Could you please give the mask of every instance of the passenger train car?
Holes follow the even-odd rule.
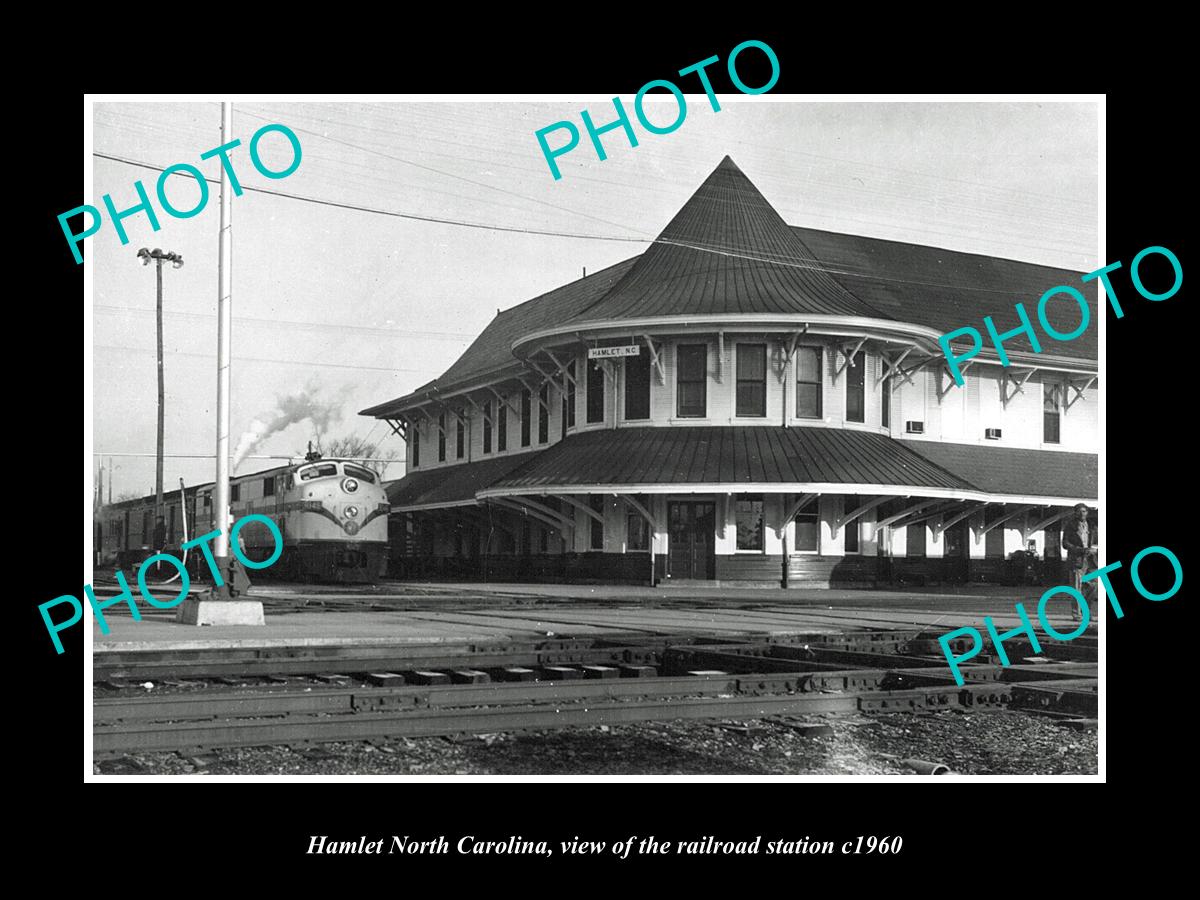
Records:
[[[303,462],[230,479],[231,510],[234,520],[252,513],[268,516],[278,525],[285,544],[280,560],[267,569],[253,571],[251,576],[343,582],[376,582],[386,569],[388,504],[379,475],[350,460],[313,457]],[[164,492],[162,548],[155,546],[154,495],[105,505],[96,513],[94,543],[97,564],[132,569],[160,549],[179,558],[183,542],[215,529],[212,483]],[[254,520],[239,531],[239,541],[247,558],[257,561],[268,559],[275,549],[269,528]],[[208,574],[201,554],[193,549],[186,560],[190,572],[200,576]]]

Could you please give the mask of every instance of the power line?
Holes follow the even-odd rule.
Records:
[[[495,191],[543,206],[586,218],[609,225],[637,232],[637,229],[584,213],[578,210],[523,195],[512,191],[419,163],[400,157],[315,132],[296,125],[293,130],[362,152],[372,154],[442,176],[462,181],[477,187]],[[273,120],[241,109],[239,114],[270,122]]]
[[[233,362],[251,362],[277,364],[304,367],[334,368],[393,373],[411,372],[416,373],[427,373],[429,369],[420,369],[397,367],[381,367],[358,364],[341,364],[321,363],[308,360],[285,360],[239,356]],[[155,353],[154,349],[96,344],[94,349],[141,353]],[[165,351],[171,355],[200,358],[212,361],[212,354],[173,350]]]
[[[866,192],[889,198],[897,202],[911,202],[934,203],[940,206],[946,206],[956,208],[966,212],[975,211],[986,219],[1009,216],[1005,213],[994,214],[979,210],[975,210],[975,204],[969,202],[970,198],[963,198],[966,202],[957,202],[948,198],[939,198],[935,200],[922,196],[909,196],[902,194],[895,194],[865,187]],[[799,153],[813,159],[826,161],[849,167],[864,167],[880,171],[899,173],[907,177],[935,180],[943,180],[942,176],[917,171],[901,169],[889,166],[875,164],[863,161],[851,160],[794,150]],[[1014,188],[991,184],[987,184],[960,179],[948,178],[947,180],[994,192],[1020,195],[1025,194],[1031,197],[1041,196],[1048,199],[1080,205],[1087,205],[1082,202],[1058,195],[1038,194]],[[376,154],[416,166],[420,165],[400,157],[394,157],[375,149],[346,141],[340,141],[312,131],[305,131],[335,143],[340,143],[363,152]],[[335,127],[352,127],[368,129],[368,126],[357,123],[352,123],[324,118],[311,112],[296,112],[295,115]],[[409,112],[422,118],[440,123],[448,111],[439,107],[426,108],[422,106],[409,109]],[[773,150],[754,145],[756,151],[761,150],[769,158],[793,160],[792,155],[779,150]],[[822,186],[835,187],[841,190],[861,191],[865,189],[842,183],[834,184],[822,181],[812,181],[810,174],[808,183]],[[1006,243],[1016,246],[1038,249],[1046,249],[1045,240],[1037,244],[1016,241],[1009,238],[1005,238]],[[962,237],[964,232],[948,232],[925,228],[914,229],[924,233]],[[1038,228],[1043,230],[1050,227],[1061,228],[1067,228],[1071,227],[1069,216],[1066,222],[1050,222]],[[396,136],[406,136],[408,133],[372,126],[370,130],[380,130]],[[996,225],[985,222],[982,226],[988,236],[995,236]],[[425,167],[437,173],[464,180],[472,184],[477,183],[453,174],[429,167]],[[266,121],[268,117],[249,112],[241,108],[237,112]],[[882,224],[873,220],[861,219],[850,219],[850,221],[861,221],[873,225]],[[116,112],[117,117],[132,118],[136,121],[144,121],[120,112]],[[1043,201],[1036,208],[1044,214],[1048,214],[1044,209],[1046,205]],[[1087,253],[1077,248],[1069,248],[1071,253],[1076,254]],[[456,160],[462,158],[451,154],[437,154]],[[649,189],[654,190],[654,186],[640,185],[641,190]],[[510,166],[524,171],[528,171],[527,167],[517,166]],[[459,131],[458,126],[450,125],[451,131]],[[1007,204],[1015,201],[1006,199],[998,201]],[[621,187],[631,187],[615,182],[610,182]],[[598,239],[608,240],[613,238],[594,236]],[[743,141],[733,141],[750,147]],[[427,186],[421,189],[436,190]],[[512,194],[522,199],[526,199],[517,194]],[[147,122],[147,128],[152,128],[151,124]],[[504,152],[499,147],[496,152]],[[451,114],[451,120],[457,119]],[[1027,210],[1035,208],[1026,206]],[[391,118],[385,121],[394,122]],[[775,163],[768,164],[773,168]],[[620,225],[623,229],[628,226]],[[379,177],[377,172],[374,177]],[[1066,253],[1067,248],[1062,248]],[[488,160],[494,164],[494,160]],[[594,179],[600,181],[605,181],[601,179]],[[493,186],[485,185],[490,188]]]
[[[391,211],[320,199],[263,188],[243,185],[243,191],[259,193],[332,207],[424,222],[505,232],[579,239],[643,243],[650,243],[651,239],[641,238],[602,236],[495,225]],[[161,172],[166,168],[108,154],[93,151],[93,156],[133,166]],[[218,184],[219,180],[204,177],[209,183]],[[176,172],[178,176],[189,177],[180,172]]]
[[[250,322],[274,326],[296,327],[306,329],[357,331],[400,338],[413,336],[450,339],[464,341],[472,340],[475,336],[469,333],[426,331],[322,322],[307,322],[295,320],[275,319],[239,315],[238,323]],[[94,304],[93,310],[119,312],[132,312],[142,314],[151,314],[155,311],[140,307]],[[212,319],[216,318],[216,314],[173,310],[168,310],[163,314],[173,316]]]
[[[580,234],[490,225],[401,213],[306,197],[267,189],[244,186],[244,190],[257,192],[311,203],[400,218],[491,230],[553,236],[647,244],[675,244],[670,240]],[[984,289],[969,285],[959,285],[909,280],[875,274],[865,270],[838,269],[814,265],[798,265],[750,254],[681,243],[677,245],[693,250],[743,258],[754,261],[894,283],[1011,294],[1016,292]],[[94,152],[94,156],[160,172],[165,168],[105,154]],[[181,172],[176,172],[180,177],[187,177]],[[1042,245],[1025,244],[1031,247]],[[216,184],[213,179],[205,179]]]

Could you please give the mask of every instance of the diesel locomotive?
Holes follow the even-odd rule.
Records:
[[[312,454],[301,464],[293,464],[230,479],[231,513],[234,521],[251,513],[267,516],[277,524],[284,541],[282,556],[271,567],[251,573],[253,578],[366,583],[376,583],[386,570],[389,504],[378,474],[349,459],[326,459]],[[105,505],[96,513],[94,541],[97,565],[134,569],[146,558],[161,551],[182,558],[181,544],[217,528],[213,508],[213,483],[163,493],[163,523],[156,528],[153,495]],[[246,558],[262,562],[273,554],[276,545],[269,529],[259,521],[250,521],[238,532],[239,543]],[[196,547],[187,557],[188,571],[198,577],[207,577],[207,567]]]

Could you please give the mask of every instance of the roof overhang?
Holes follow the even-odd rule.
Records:
[[[909,497],[1042,506],[1072,506],[1078,503],[1096,505],[1096,498],[994,494],[985,492],[896,485],[800,482],[788,483],[735,483],[716,482],[704,484],[643,483],[615,484],[583,483],[550,487],[504,487],[483,489],[476,494],[477,500],[484,501],[491,498],[527,497],[590,494],[628,495],[633,494],[675,495],[696,494],[785,494],[808,493],[838,495],[885,495],[905,498]]]
[[[527,357],[547,346],[554,346],[586,339],[604,339],[633,333],[653,335],[727,331],[792,333],[803,330],[808,334],[853,339],[863,338],[918,348],[928,353],[930,362],[945,358],[938,340],[945,333],[928,327],[894,320],[823,314],[723,314],[667,316],[588,321],[573,320],[532,333],[513,342],[511,346],[515,357]],[[1095,360],[1040,353],[1014,351],[1007,354],[1012,364],[1057,371],[1093,374],[1099,369]],[[995,350],[984,347],[973,359],[978,362],[999,364],[999,357]]]

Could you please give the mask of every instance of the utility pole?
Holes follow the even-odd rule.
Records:
[[[163,496],[164,440],[164,402],[165,398],[163,350],[163,291],[162,266],[164,261],[171,262],[176,270],[184,265],[182,256],[173,252],[165,253],[157,247],[152,251],[142,247],[137,254],[147,266],[153,259],[156,263],[157,301],[156,308],[157,330],[157,380],[158,402],[157,425],[156,486],[156,495],[154,519],[156,532],[158,521],[162,518]]]

